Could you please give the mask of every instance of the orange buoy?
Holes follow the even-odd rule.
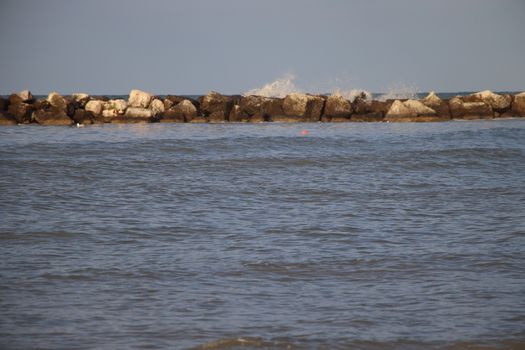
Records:
[[[302,130],[301,132],[301,136],[302,134],[304,136],[309,134],[309,131],[307,130]]]

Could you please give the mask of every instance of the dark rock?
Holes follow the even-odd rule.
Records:
[[[233,107],[233,100],[231,96],[222,95],[216,92],[211,92],[206,95],[200,98],[200,107],[202,112],[206,117],[210,117],[210,121],[218,122],[225,121],[229,115],[232,107]]]
[[[250,117],[245,114],[243,115],[241,111],[241,107],[238,105],[234,105],[231,110],[228,119],[231,122],[249,122],[250,118]]]
[[[0,112],[6,111],[7,109],[7,102],[4,98],[0,96]]]
[[[6,126],[9,125],[16,125],[17,123],[15,119],[7,115],[8,114],[0,110],[0,125]]]
[[[48,96],[47,100],[51,106],[57,110],[64,111],[68,116],[72,117],[78,105],[76,101],[70,98],[66,98],[55,92],[51,92]]]
[[[159,117],[161,122],[189,122],[197,116],[197,109],[194,105],[190,100],[183,100],[173,107],[161,113]]]
[[[372,113],[360,114],[353,114],[350,119],[353,122],[382,122],[384,118],[384,117],[383,113],[379,112],[370,112]]]
[[[73,122],[64,111],[54,107],[47,110],[40,109],[33,112],[33,118],[38,124],[45,125],[53,125],[58,126],[71,125]]]
[[[283,122],[288,119],[291,122],[297,120],[305,122],[319,122],[324,108],[325,101],[324,97],[311,95],[295,93],[285,96],[282,106],[285,116],[290,117],[289,119],[278,116],[271,116],[273,120],[278,119]]]
[[[248,96],[242,97],[238,105],[241,110],[241,114],[246,115],[250,117],[257,114],[264,115],[263,107],[268,99],[267,97],[259,96],[255,96],[251,95],[253,96]]]
[[[102,121],[98,119],[94,116],[92,112],[81,109],[77,109],[74,114],[72,118],[72,120],[76,123],[89,125],[88,124],[102,123]]]
[[[432,109],[436,112],[434,121],[445,121],[451,119],[451,115],[448,101],[440,98],[432,91],[421,101],[424,105]]]
[[[26,124],[31,122],[31,116],[34,110],[33,106],[27,103],[21,102],[17,102],[19,103],[11,104],[10,102],[8,109],[8,115],[15,119],[18,123],[22,123]]]

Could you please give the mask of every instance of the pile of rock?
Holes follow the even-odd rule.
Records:
[[[371,100],[362,95],[351,101],[339,95],[319,95],[292,93],[283,98],[275,98],[259,96],[227,96],[213,91],[196,100],[182,96],[169,95],[164,98],[139,90],[132,90],[127,101],[123,99],[112,99],[102,96],[97,97],[82,93],[63,96],[55,92],[50,93],[46,99],[35,99],[30,91],[26,90],[0,99],[0,125],[10,125],[36,123],[43,125],[70,125],[75,124],[169,122],[181,123],[270,122],[426,122],[447,121],[453,119],[486,119],[516,117],[525,117],[525,92],[515,95],[494,93],[488,90],[465,96],[458,96],[448,100],[442,99],[432,92],[422,100],[408,99],[401,99],[382,101]]]

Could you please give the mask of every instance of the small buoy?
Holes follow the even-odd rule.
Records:
[[[305,136],[309,134],[309,131],[305,129],[306,130],[303,130],[301,131],[301,135]]]
[[[76,123],[76,126],[77,128],[84,127],[84,124]]]

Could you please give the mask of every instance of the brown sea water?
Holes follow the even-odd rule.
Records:
[[[26,126],[0,127],[0,349],[509,349],[525,348],[525,120],[500,121],[405,124],[380,123],[227,125],[109,125],[80,128]]]

